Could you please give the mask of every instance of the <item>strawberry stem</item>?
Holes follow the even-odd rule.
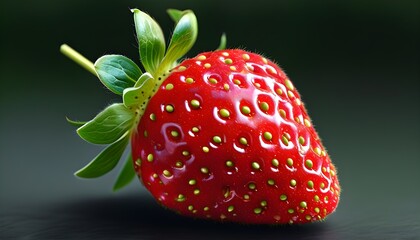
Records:
[[[62,44],[60,47],[60,52],[78,64],[85,69],[90,72],[94,75],[97,76],[97,74],[93,63],[78,52],[66,44]]]

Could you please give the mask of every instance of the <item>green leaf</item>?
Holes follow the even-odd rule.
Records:
[[[156,71],[164,56],[166,47],[164,36],[162,31],[158,23],[145,13],[137,9],[133,9],[135,26],[136,30],[137,38],[139,46],[140,59],[146,71],[152,74]]]
[[[134,169],[132,156],[130,152],[124,165],[118,176],[116,181],[113,187],[113,191],[117,191],[128,185],[135,177],[136,175],[136,173]]]
[[[80,127],[87,123],[86,121],[78,121],[72,120],[67,117],[66,116],[66,121],[70,124],[76,127]]]
[[[181,18],[185,12],[183,11],[182,11],[175,9],[168,9],[167,12],[171,18],[175,23],[179,23],[178,22]]]
[[[107,173],[113,169],[117,164],[121,157],[128,143],[130,138],[127,131],[120,139],[106,148],[98,155],[88,164],[84,167],[76,172],[75,175],[82,178],[94,178],[99,177]]]
[[[195,14],[190,10],[184,11],[182,16],[177,23],[174,30],[168,49],[160,67],[158,74],[169,68],[171,68],[175,65],[177,60],[185,55],[191,48],[194,44],[196,40],[198,32],[197,20]]]
[[[227,41],[226,35],[224,32],[221,37],[219,47],[218,46],[217,50],[222,50],[226,49]]]
[[[108,107],[100,113],[92,120],[88,122],[78,129],[77,132],[81,138],[91,143],[98,144],[109,144],[114,142],[120,138],[124,133],[130,130],[132,126],[135,119],[135,115],[121,103],[117,103],[119,104],[114,104]]]
[[[125,106],[128,107],[135,106],[139,106],[147,101],[155,86],[155,82],[153,78],[150,74],[146,73],[141,76],[138,81],[135,85],[135,87],[128,88],[124,90],[123,95],[123,101]]]
[[[110,90],[118,95],[122,95],[124,89],[133,86],[139,78],[143,72],[140,69],[133,61],[126,57],[121,55],[105,55],[100,58],[95,62],[94,66],[98,76],[101,82]]]
[[[145,73],[139,78],[134,86],[134,87],[138,87],[142,85],[143,85],[143,84],[146,80],[153,79],[154,82],[154,80],[153,76],[149,73],[145,72],[147,73]]]

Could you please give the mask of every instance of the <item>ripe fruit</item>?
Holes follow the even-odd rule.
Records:
[[[177,22],[167,53],[160,28],[149,16],[138,10],[134,10],[141,60],[146,71],[144,75],[134,62],[120,55],[109,55],[98,59],[94,66],[86,65],[112,91],[123,96],[123,103],[111,105],[91,121],[86,123],[71,122],[80,126],[78,133],[84,139],[95,144],[111,144],[88,165],[75,174],[81,177],[98,177],[114,169],[130,139],[132,152],[117,181],[115,188],[119,188],[130,182],[136,172],[144,185],[162,205],[188,216],[246,223],[305,223],[321,220],[334,211],[339,201],[340,188],[334,167],[313,126],[298,93],[292,83],[281,69],[271,61],[259,55],[238,49],[220,50],[202,53],[179,64],[175,62],[190,49],[196,38],[197,29],[195,15],[190,11],[169,10],[170,16]]]

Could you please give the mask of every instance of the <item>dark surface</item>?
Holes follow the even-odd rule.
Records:
[[[216,0],[190,1],[173,0],[115,1],[42,1],[1,1],[0,110],[0,239],[297,239],[420,239],[420,124],[419,1],[414,1],[263,1],[258,5],[251,0],[235,1]],[[227,32],[229,47],[245,46],[248,50],[260,52],[279,63],[286,71],[301,94],[314,123],[338,171],[343,191],[338,209],[325,222],[302,226],[253,226],[217,223],[184,218],[158,206],[138,182],[115,194],[110,190],[118,169],[101,179],[81,180],[74,177],[73,172],[88,162],[102,147],[89,145],[78,138],[72,127],[66,124],[64,116],[82,120],[89,119],[108,104],[120,100],[104,89],[98,80],[62,56],[58,50],[60,44],[66,42],[93,60],[106,53],[122,53],[139,62],[130,7],[138,7],[148,12],[161,22],[167,34],[173,24],[163,11],[168,8],[191,8],[197,13],[200,31],[198,42],[189,55],[193,56],[200,51],[214,49],[218,44],[220,33]]]

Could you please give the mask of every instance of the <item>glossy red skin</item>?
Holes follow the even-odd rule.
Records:
[[[184,215],[245,223],[305,223],[323,219],[335,209],[338,203],[340,189],[334,166],[325,151],[314,128],[309,126],[310,121],[299,95],[294,87],[288,88],[285,83],[287,76],[279,67],[259,55],[239,50],[227,50],[200,54],[195,58],[186,60],[178,66],[186,66],[185,70],[178,67],[171,72],[156,94],[152,97],[132,139],[132,149],[135,168],[144,185],[161,204]],[[244,104],[250,107],[252,113],[248,115],[241,113],[241,108]],[[231,115],[226,118],[220,116],[219,109],[227,109]],[[190,104],[193,99],[200,100],[200,108],[194,109]],[[285,131],[291,136],[287,147],[282,140]],[[261,102],[267,102],[269,106],[268,112],[259,107]],[[273,134],[272,140],[266,140],[263,135],[267,131]],[[307,159],[313,160],[312,170],[304,165]],[[246,147],[239,142],[240,136],[248,139]],[[169,104],[174,107],[174,112],[167,112],[164,107]],[[210,76],[217,78],[217,84],[211,84],[208,80]],[[221,136],[222,143],[213,142],[213,136]],[[169,133],[175,129],[181,134],[175,138]],[[229,168],[226,164],[226,160],[231,160],[235,165]],[[299,135],[305,138],[305,144],[299,144]],[[287,158],[293,158],[293,167],[287,164]],[[190,84],[186,82],[186,78],[193,78],[196,82]],[[252,162],[257,162],[261,168],[257,169],[252,167]],[[287,113],[284,119],[279,112],[281,108]],[[206,174],[200,171],[204,166],[210,171]],[[200,131],[196,133],[192,132],[192,127],[198,127]],[[272,164],[273,158],[278,160],[278,167]],[[147,161],[149,154],[153,154],[153,161]],[[191,179],[197,180],[195,185],[188,184]],[[188,151],[191,155],[183,156],[182,151]],[[232,64],[224,63],[227,58],[232,60]],[[313,183],[313,189],[307,184],[310,179]],[[251,182],[256,185],[255,189],[249,188]],[[233,79],[239,79],[241,84],[235,84]],[[296,180],[296,186],[291,185],[291,179]],[[150,114],[156,114],[156,119],[152,120]],[[209,152],[203,151],[203,147],[209,147]],[[283,194],[287,196],[286,200],[279,198]],[[206,62],[212,65],[208,68],[204,67]],[[168,170],[170,174],[165,175],[163,170]],[[315,148],[321,149],[316,154]],[[244,58],[247,53],[250,59]],[[278,89],[282,90],[280,95]]]

